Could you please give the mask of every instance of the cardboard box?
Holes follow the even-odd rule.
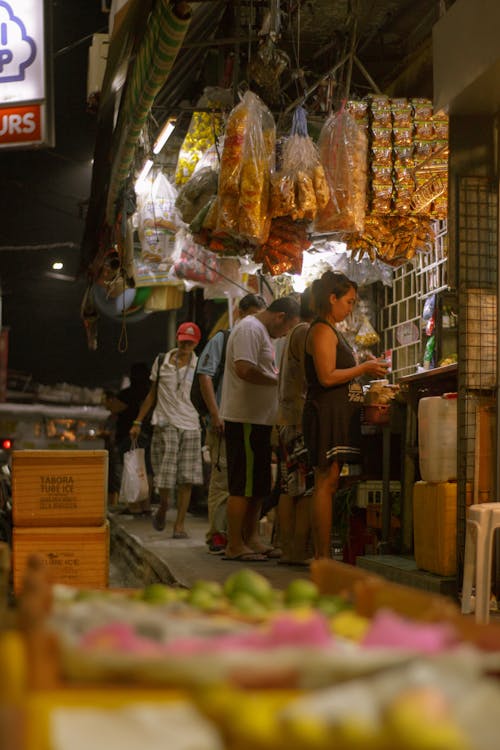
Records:
[[[106,510],[108,477],[108,452],[104,450],[24,450],[12,452],[12,486],[13,520],[15,526],[23,527],[84,526],[99,526],[104,523]]]
[[[413,499],[414,552],[417,566],[421,569],[443,576],[452,576],[456,574],[456,543],[457,521],[457,484],[452,482],[431,483],[420,481],[414,484]]]
[[[28,558],[32,555],[37,555],[42,559],[47,570],[51,583],[59,583],[84,588],[104,588],[108,586],[109,578],[109,522],[99,527],[70,527],[14,528],[12,544],[13,584],[16,595],[21,589]]]

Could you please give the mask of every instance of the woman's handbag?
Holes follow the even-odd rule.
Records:
[[[145,460],[145,452],[144,448],[139,448],[136,441],[132,441],[131,450],[126,452],[123,458],[123,470],[120,490],[119,501],[121,503],[129,505],[149,500],[149,488]]]

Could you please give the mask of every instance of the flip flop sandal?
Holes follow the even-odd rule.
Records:
[[[173,540],[174,539],[188,539],[189,535],[184,531],[174,531],[172,535]]]
[[[258,563],[267,561],[270,559],[267,555],[260,553],[244,553],[234,556],[230,556],[224,555],[221,559],[228,561],[242,562],[249,563]]]

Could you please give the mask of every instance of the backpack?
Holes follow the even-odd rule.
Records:
[[[208,416],[208,409],[202,394],[198,374],[199,361],[198,362],[194,375],[190,393],[190,397],[193,404],[200,417],[204,417]],[[220,361],[212,380],[214,391],[216,393],[223,375],[225,363],[227,343],[230,332],[231,330],[227,329],[223,331],[224,338]]]

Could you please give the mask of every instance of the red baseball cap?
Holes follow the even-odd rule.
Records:
[[[199,328],[196,323],[190,322],[185,322],[178,327],[176,336],[177,340],[182,341],[191,341],[198,344],[201,338],[201,332]]]

